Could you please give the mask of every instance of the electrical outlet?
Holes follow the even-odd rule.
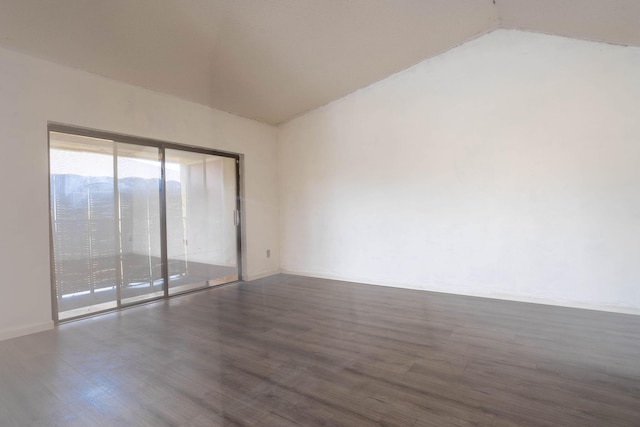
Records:
[[[267,248],[266,253],[267,258],[270,258],[271,252],[269,248],[268,250]]]

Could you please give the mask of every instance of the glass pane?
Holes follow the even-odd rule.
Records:
[[[116,237],[117,225],[114,200],[113,141],[69,135],[51,132],[50,163],[51,211],[57,301],[60,320],[116,307],[117,303],[117,268],[119,261],[119,243]]]
[[[122,276],[121,299],[122,305],[164,296],[162,273],[160,211],[161,181],[161,165],[158,148],[119,143],[117,143],[117,156],[118,195],[120,216],[120,233],[122,264]]]
[[[231,158],[167,149],[165,153],[167,212],[167,228],[169,283],[169,293],[172,294],[233,281],[238,279],[236,229],[234,220],[236,197],[236,160]]]

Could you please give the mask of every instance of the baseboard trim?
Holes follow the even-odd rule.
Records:
[[[467,296],[492,299],[555,306],[569,308],[581,309],[633,315],[640,315],[640,308],[616,306],[605,305],[586,303],[574,301],[560,301],[542,298],[500,293],[485,293],[467,292],[461,293],[446,292],[439,289],[433,289],[423,286],[414,286],[396,283],[391,283],[375,282],[365,278],[347,277],[337,275],[313,272],[308,272],[285,269],[281,269],[281,274],[286,274],[333,280],[370,285],[416,290],[455,295]]]
[[[16,328],[5,329],[0,331],[0,341],[16,338],[22,336],[40,332],[48,330],[53,329],[54,325],[54,321],[47,321],[49,322],[38,323],[20,327]]]
[[[279,270],[274,270],[266,272],[258,273],[252,275],[248,275],[245,279],[247,281],[251,281],[263,278],[268,277],[282,273],[281,272],[281,270],[277,269]]]

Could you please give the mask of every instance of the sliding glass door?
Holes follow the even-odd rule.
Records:
[[[236,195],[236,159],[201,153],[187,152],[168,148],[165,152],[165,162],[167,189],[167,242],[168,256],[169,294],[181,292],[236,280],[238,279],[238,261],[235,229],[237,224]]]
[[[113,154],[114,142],[108,140],[51,134],[50,152],[50,182],[52,238],[58,312],[61,319],[118,307],[118,250],[116,211],[114,160]]]
[[[50,163],[51,231],[55,320],[64,320],[232,281],[239,280],[239,230],[238,157],[199,150],[194,151],[168,144],[114,137],[105,134],[65,132],[56,129],[50,132]]]

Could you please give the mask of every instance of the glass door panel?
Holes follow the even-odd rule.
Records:
[[[117,239],[117,220],[114,190],[113,141],[51,132],[50,141],[50,181],[53,263],[55,277],[56,299],[60,320],[117,307],[117,286],[119,267],[119,243]]]
[[[161,194],[161,162],[159,158],[160,153],[158,148],[130,144],[118,143],[116,148],[117,164],[117,186],[120,217],[120,234],[122,271],[121,304],[129,304],[164,296],[164,281],[162,275],[160,198]]]
[[[238,280],[238,258],[236,212],[236,160],[232,158],[179,150],[165,149],[167,246],[169,281],[169,295]]]

